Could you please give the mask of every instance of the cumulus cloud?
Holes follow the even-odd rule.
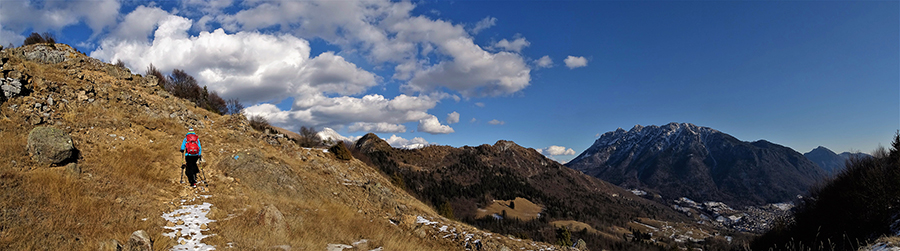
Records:
[[[553,66],[553,62],[549,55],[546,55],[542,57],[541,58],[534,61],[535,65],[539,68],[549,68]]]
[[[473,34],[477,34],[484,30],[493,26],[496,25],[497,19],[493,17],[488,16],[476,23],[474,27],[473,27],[471,31]]]
[[[548,147],[540,149],[535,149],[539,152],[545,155],[551,156],[552,155],[558,156],[559,155],[575,155],[576,153],[573,149],[560,146],[552,145]]]
[[[0,21],[3,25],[0,34],[20,34],[30,29],[36,32],[53,31],[60,31],[65,27],[83,22],[92,30],[92,37],[98,35],[108,27],[114,25],[118,16],[121,5],[118,0],[100,0],[96,1],[3,1],[3,5],[0,9]],[[22,40],[9,42],[21,43]],[[11,39],[4,36],[3,40]]]
[[[477,102],[473,104],[476,106],[479,107],[485,107],[485,104],[481,102]]]
[[[455,112],[449,113],[446,120],[448,124],[452,124],[457,123],[460,121],[460,115],[459,113],[454,111]]]
[[[179,68],[197,77],[199,82],[226,97],[238,97],[248,102],[275,101],[290,97],[306,97],[324,94],[352,95],[359,94],[378,84],[377,76],[360,68],[330,51],[311,58],[309,43],[305,40],[287,34],[278,36],[253,32],[241,32],[230,34],[221,29],[210,32],[201,32],[196,36],[188,35],[192,23],[189,19],[169,14],[156,8],[139,8],[128,15],[117,31],[132,27],[131,18],[153,17],[158,23],[154,25],[145,25],[139,30],[149,33],[155,25],[154,39],[149,43],[146,38],[148,34],[126,33],[117,32],[102,41],[100,46],[90,56],[112,61],[122,60],[132,69],[146,69],[151,63],[164,72]]]
[[[496,119],[494,119],[488,122],[488,123],[492,125],[504,125],[505,123],[505,121],[501,121]]]
[[[369,123],[380,123],[399,124],[417,121],[424,120],[435,116],[425,112],[436,105],[437,100],[427,96],[412,96],[402,95],[389,99],[377,94],[370,94],[359,98],[345,96],[341,97],[329,98],[321,95],[295,100],[292,110],[283,111],[271,104],[260,104],[245,108],[244,114],[249,116],[258,115],[265,117],[271,123],[282,125],[287,129],[296,130],[297,125],[320,126],[339,126],[358,122]]]
[[[249,3],[250,7],[233,14],[224,14],[215,18],[228,30],[248,30],[280,27],[282,31],[306,38],[318,37],[349,50],[360,52],[373,63],[396,63],[394,78],[406,82],[401,86],[405,93],[428,93],[442,89],[456,91],[467,97],[495,96],[514,93],[527,87],[530,82],[530,70],[520,55],[507,52],[490,53],[476,44],[462,25],[421,16],[412,16],[413,4],[408,2],[392,2],[384,0],[366,1],[282,1]],[[434,61],[426,60],[430,54],[437,54],[446,59]],[[488,18],[485,25],[495,22]]]
[[[530,45],[530,41],[529,43],[525,38],[519,38],[512,41],[508,41],[507,39],[504,39],[498,42],[494,45],[494,47],[509,51],[521,52],[522,49]]]
[[[423,119],[419,120],[418,128],[417,131],[424,132],[432,134],[447,134],[455,132],[450,126],[441,124],[436,116],[430,114],[430,117]]]
[[[348,131],[351,132],[355,132],[360,131],[365,132],[388,133],[401,133],[406,132],[406,126],[399,124],[394,124],[382,122],[375,123],[357,122],[349,126]]]
[[[583,57],[568,56],[564,61],[564,62],[568,68],[572,69],[587,66],[587,59]]]
[[[131,14],[135,17],[152,17],[158,22],[143,31],[147,34],[125,34],[104,39],[101,44],[91,55],[108,61],[123,60],[132,69],[145,69],[150,63],[165,72],[178,68],[196,76],[199,82],[227,98],[238,97],[245,102],[251,103],[282,100],[291,96],[295,100],[290,110],[281,110],[270,104],[261,104],[248,107],[245,111],[248,115],[260,115],[277,125],[293,130],[299,125],[336,127],[349,126],[351,130],[368,130],[382,132],[404,132],[406,127],[402,123],[419,121],[434,116],[427,113],[440,99],[454,96],[446,94],[430,96],[424,95],[413,96],[402,94],[392,98],[371,94],[360,97],[348,96],[362,94],[380,81],[377,76],[356,66],[333,52],[326,52],[314,57],[310,55],[309,42],[289,34],[275,35],[256,32],[239,32],[230,34],[221,29],[192,36],[187,33],[192,24],[189,19],[169,14],[156,8],[139,8]],[[449,130],[425,126],[435,132],[445,132]],[[153,32],[153,41],[146,39]],[[121,25],[132,25],[126,21]]]
[[[407,139],[394,135],[389,138],[384,139],[387,143],[393,147],[397,148],[410,149],[418,149],[427,146],[432,144],[428,142],[423,138],[419,137],[415,137],[412,139]]]

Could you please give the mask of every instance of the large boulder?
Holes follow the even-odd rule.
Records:
[[[262,226],[264,226],[271,229],[273,233],[283,235],[287,229],[287,225],[285,221],[284,216],[281,211],[277,209],[274,205],[267,205],[257,214],[257,223]]]
[[[224,172],[226,176],[239,179],[241,183],[246,184],[255,189],[269,193],[290,196],[295,196],[302,187],[302,183],[300,178],[295,171],[291,170],[290,166],[284,163],[280,163],[276,160],[268,158],[258,149],[251,149],[246,151],[240,152],[232,157],[227,157],[219,162],[218,167]]]
[[[143,230],[138,230],[133,232],[124,250],[127,251],[152,251],[152,241],[147,232]]]
[[[68,134],[58,128],[41,126],[32,129],[27,138],[27,149],[33,160],[46,164],[59,164],[74,156],[75,150],[72,139]]]

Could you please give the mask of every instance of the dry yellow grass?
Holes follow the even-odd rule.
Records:
[[[476,216],[478,218],[488,217],[494,214],[502,215],[505,210],[507,217],[519,219],[525,221],[536,219],[544,208],[541,206],[533,203],[525,198],[518,197],[513,200],[494,200],[492,204],[483,209],[478,209]],[[510,206],[514,203],[514,208]]]

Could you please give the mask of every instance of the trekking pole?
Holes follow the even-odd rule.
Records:
[[[186,158],[182,155],[183,164],[182,164],[180,168],[181,168],[180,175],[180,181],[178,181],[182,184],[184,183],[183,179],[185,175],[185,171],[186,161],[184,158]]]
[[[208,192],[208,185],[207,178],[205,174],[205,172],[200,164],[199,160],[198,163],[198,169],[199,169],[201,174],[203,178],[203,182],[207,189]]]

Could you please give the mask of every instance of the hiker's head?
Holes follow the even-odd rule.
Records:
[[[191,127],[187,130],[190,132],[194,132],[194,131],[193,127]]]

